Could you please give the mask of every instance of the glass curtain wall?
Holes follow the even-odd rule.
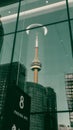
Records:
[[[26,82],[30,82],[34,83],[34,73],[35,69],[33,64],[38,60],[37,63],[39,63],[37,71],[38,79],[38,84],[42,85],[45,88],[50,87],[55,92],[56,96],[56,108],[54,112],[55,113],[57,114],[57,119],[58,129],[60,129],[63,127],[67,128],[72,127],[72,125],[70,119],[70,109],[72,112],[73,108],[69,109],[69,104],[68,100],[69,100],[68,96],[72,96],[71,97],[73,103],[73,94],[69,95],[67,93],[67,89],[66,89],[68,85],[66,76],[70,74],[71,75],[73,74],[73,0],[24,0],[20,0],[15,3],[8,3],[4,5],[2,4],[0,8],[0,13],[1,17],[0,19],[2,23],[4,31],[3,35],[1,34],[4,38],[1,51],[1,55],[0,64],[5,64],[14,62],[18,62],[22,64],[26,67]],[[37,112],[31,112],[31,115],[35,116],[33,115],[39,116],[43,118],[44,113],[49,112],[49,111],[45,109]],[[42,127],[41,122],[39,125],[36,120],[36,123],[34,123],[34,126],[38,125],[37,130],[41,130]],[[71,83],[70,85],[72,93],[72,90],[73,84],[72,85],[73,80],[71,76]],[[38,49],[37,60],[36,57],[36,47]],[[49,94],[48,98],[52,98],[52,94],[50,91],[50,96]],[[46,130],[52,130],[49,125]],[[39,94],[36,89],[37,94],[37,98]],[[43,92],[42,98],[43,96],[45,97]],[[44,126],[43,125],[43,130],[44,130]],[[26,88],[27,90],[27,86],[26,84]],[[24,90],[25,92],[25,88],[24,86]]]

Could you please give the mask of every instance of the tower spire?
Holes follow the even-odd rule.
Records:
[[[39,60],[38,59],[38,34],[36,34],[36,38],[35,47],[35,55],[34,60],[31,65],[31,68],[34,72],[34,82],[37,83],[38,83],[38,71],[42,70],[41,69],[41,64]]]
[[[38,33],[36,33],[36,37],[35,46],[35,54],[34,61],[38,60],[38,47],[39,49],[38,42]]]
[[[34,82],[37,83],[38,83],[38,73],[41,69],[41,64],[38,58],[38,47],[39,49],[38,40],[38,31],[36,34],[35,48],[35,56],[33,61],[31,65],[31,70],[35,71],[34,72]],[[26,30],[27,35],[29,35],[30,30],[34,27],[38,27],[38,26],[43,30],[44,34],[45,35],[46,35],[48,31],[46,27],[41,24],[37,23],[33,24],[32,24],[27,27]]]
[[[38,33],[36,33],[36,42],[35,47],[38,47]]]

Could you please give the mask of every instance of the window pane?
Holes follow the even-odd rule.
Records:
[[[31,102],[30,123],[30,129],[34,129],[36,128],[40,130],[48,129],[53,130],[60,130],[64,128],[69,128],[69,126],[73,126],[73,71],[73,65],[72,52],[70,35],[69,24],[67,13],[66,0],[42,0],[44,1],[38,0],[24,0],[21,2],[17,32],[15,32],[18,9],[19,2],[18,4],[17,2],[13,4],[10,1],[9,5],[1,6],[0,10],[1,14],[1,20],[3,25],[4,33],[4,37],[1,31],[0,39],[0,43],[2,43],[0,54],[0,63],[3,64],[7,64],[11,62],[12,50],[13,52],[14,36],[15,38],[15,45],[12,62],[17,66],[16,81],[16,85],[20,85],[21,89],[25,91],[30,97],[31,95]],[[73,4],[72,0],[68,0],[71,22],[71,27],[72,33],[73,35],[73,19],[72,21],[73,16],[72,11],[73,13]]]
[[[1,21],[2,21],[4,29],[4,34],[10,33],[15,31],[16,22],[17,18],[18,7],[18,3],[15,4],[7,5],[3,7],[0,8]]]
[[[31,81],[34,82],[33,77],[34,75],[32,70],[31,69],[32,66],[31,66],[33,59],[34,61],[35,55],[35,45],[37,41],[38,43],[39,48],[38,57],[41,64],[42,64],[41,71],[39,71],[39,80],[38,82],[44,86],[47,87],[47,86],[51,86],[54,90],[56,92],[57,102],[57,110],[68,110],[68,106],[67,101],[65,85],[67,88],[67,86],[65,83],[65,75],[73,71],[72,62],[72,56],[69,31],[68,24],[67,22],[63,23],[60,23],[55,25],[47,26],[42,27],[33,29],[19,33],[17,34],[16,47],[15,46],[14,60],[18,60],[19,61],[25,65],[28,73],[27,76],[27,81]],[[70,86],[72,85],[70,82]],[[38,36],[38,40],[37,38]],[[33,27],[33,24],[32,25]]]
[[[10,35],[4,36],[4,40],[2,49],[2,53],[1,64],[10,63],[11,61],[12,50],[14,37],[14,34]]]
[[[18,30],[22,30],[26,29],[27,26],[35,23],[39,23],[43,25],[46,24],[52,24],[63,21],[67,20],[67,15],[66,2],[64,1],[56,1],[56,2],[55,4],[53,0],[52,3],[47,2],[49,3],[47,4],[41,4],[43,3],[39,1],[33,2],[31,2],[31,4],[27,2],[23,1],[21,2],[24,4],[21,4],[21,9],[20,18]],[[47,1],[42,1],[45,2]],[[37,2],[37,4],[35,3]],[[40,2],[40,4],[38,3]],[[25,26],[22,26],[23,25]]]
[[[72,0],[68,0],[69,8],[70,14],[70,18],[73,18],[73,12],[72,14],[73,10],[73,1]]]

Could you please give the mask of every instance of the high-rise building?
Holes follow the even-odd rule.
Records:
[[[44,130],[44,114],[39,114],[45,110],[46,111],[45,107],[46,109],[46,99],[45,95],[46,93],[45,88],[41,85],[36,83],[28,82],[26,84],[26,88],[24,88],[24,90],[27,94],[31,96],[31,108],[30,123],[30,130],[39,130],[37,129],[42,130]]]
[[[5,64],[1,64],[0,67],[0,129],[2,124],[2,122],[1,124],[3,117],[2,119],[3,115],[3,110],[5,109],[4,106],[6,98],[6,96],[8,88],[12,86],[13,84],[13,86],[18,85],[23,91],[24,89],[25,83],[25,79],[26,71],[25,67],[21,64],[17,62],[13,62],[11,66],[10,63]]]
[[[46,89],[46,98],[47,104],[46,108],[48,113],[46,113],[45,118],[45,129],[48,130],[58,130],[58,126],[57,113],[57,107],[56,94],[53,88],[49,87],[44,88]]]
[[[65,79],[66,87],[65,86],[66,90],[67,102],[68,104],[69,114],[70,124],[72,128],[73,126],[73,112],[69,112],[73,110],[73,73],[69,73],[65,75]]]
[[[31,96],[31,108],[30,123],[30,130],[35,130],[33,129],[38,130],[38,129],[41,130],[57,130],[58,123],[57,120],[57,115],[56,110],[57,112],[56,98],[56,94],[52,88],[48,87],[47,88],[39,84],[30,82],[26,82],[26,86],[25,86],[24,90],[27,94]]]

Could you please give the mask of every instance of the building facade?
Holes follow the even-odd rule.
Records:
[[[46,96],[47,106],[46,106],[48,113],[46,113],[45,124],[45,129],[48,130],[54,130],[52,129],[57,130],[58,130],[58,126],[57,115],[57,106],[56,93],[53,91],[55,90],[50,87],[46,87]]]
[[[38,129],[41,130],[54,130],[52,129],[57,130],[58,128],[57,115],[56,110],[57,112],[56,96],[56,94],[52,88],[48,87],[46,88],[39,84],[30,82],[27,82],[25,87],[24,89],[27,94],[31,96],[31,108],[30,123],[30,130],[35,130],[33,129],[38,130]]]
[[[73,73],[69,73],[65,75],[65,81],[66,87],[65,87],[66,89],[66,93],[68,106],[69,111],[72,111],[70,112],[69,113],[70,124],[72,128],[73,126],[73,111],[72,113],[73,107]]]
[[[26,70],[24,66],[17,62],[13,62],[11,66],[10,65],[9,63],[0,65],[0,130],[2,128],[3,122],[3,117],[5,109],[4,105],[5,107],[5,104],[7,95],[8,89],[9,88],[13,86],[17,85],[23,90],[24,90],[25,80]],[[18,66],[20,66],[19,70],[18,71]]]

